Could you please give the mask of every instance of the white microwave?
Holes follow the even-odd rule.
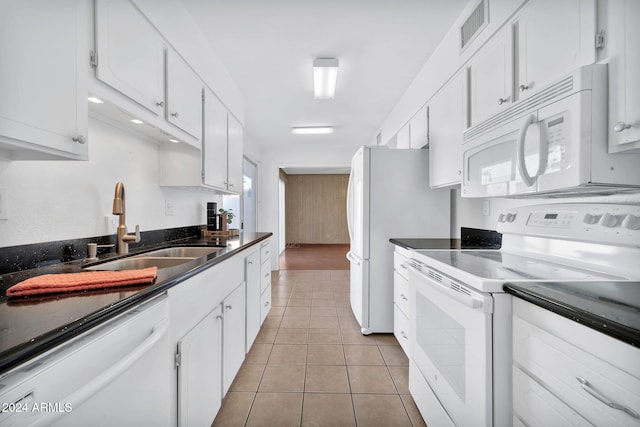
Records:
[[[607,64],[592,64],[578,69],[558,81],[515,103],[507,109],[464,132],[463,153],[463,176],[461,191],[462,197],[559,197],[590,194],[608,194],[640,191],[640,154],[609,154],[607,150]]]

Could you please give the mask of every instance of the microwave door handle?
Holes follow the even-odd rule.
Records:
[[[531,177],[528,172],[525,160],[525,152],[524,145],[526,137],[527,132],[529,127],[536,119],[535,115],[529,115],[526,119],[520,129],[516,143],[517,161],[518,168],[520,176],[523,181],[527,187],[531,187],[535,182],[535,177]]]

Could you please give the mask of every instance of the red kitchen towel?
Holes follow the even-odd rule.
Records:
[[[11,287],[7,291],[7,296],[11,297],[24,296],[87,290],[138,284],[150,284],[155,280],[157,272],[157,267],[150,267],[145,269],[133,270],[111,271],[96,271],[75,273],[55,274],[47,274],[31,278],[21,282]]]

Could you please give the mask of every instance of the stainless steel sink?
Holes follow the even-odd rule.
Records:
[[[85,267],[85,270],[120,270],[141,269],[155,266],[159,268],[167,268],[179,265],[192,261],[195,257],[180,258],[140,256],[133,256],[135,257],[124,258],[88,267]]]
[[[223,247],[170,247],[168,248],[160,249],[135,256],[136,257],[176,257],[199,258],[224,249]]]

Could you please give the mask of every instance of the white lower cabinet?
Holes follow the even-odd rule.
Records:
[[[223,341],[222,345],[223,363],[222,365],[223,369],[223,395],[226,394],[245,357],[245,282],[242,282],[230,295],[226,297],[222,304],[223,316]]]
[[[259,331],[262,323],[261,316],[261,296],[262,294],[260,272],[260,254],[259,250],[255,250],[245,258],[246,303],[246,342],[245,351],[248,352]]]
[[[221,307],[217,306],[178,342],[178,354],[176,362],[178,370],[178,400],[179,426],[210,425],[221,405],[222,397],[221,379],[222,371],[222,331],[221,326],[222,320]]]
[[[401,346],[407,356],[410,357],[409,339],[410,317],[410,298],[408,275],[402,263],[408,260],[408,251],[397,246],[394,255],[394,334]]]
[[[640,349],[608,336],[530,303],[514,298],[513,306],[513,397],[514,419],[527,426],[570,425],[626,426],[639,426],[640,419]]]

